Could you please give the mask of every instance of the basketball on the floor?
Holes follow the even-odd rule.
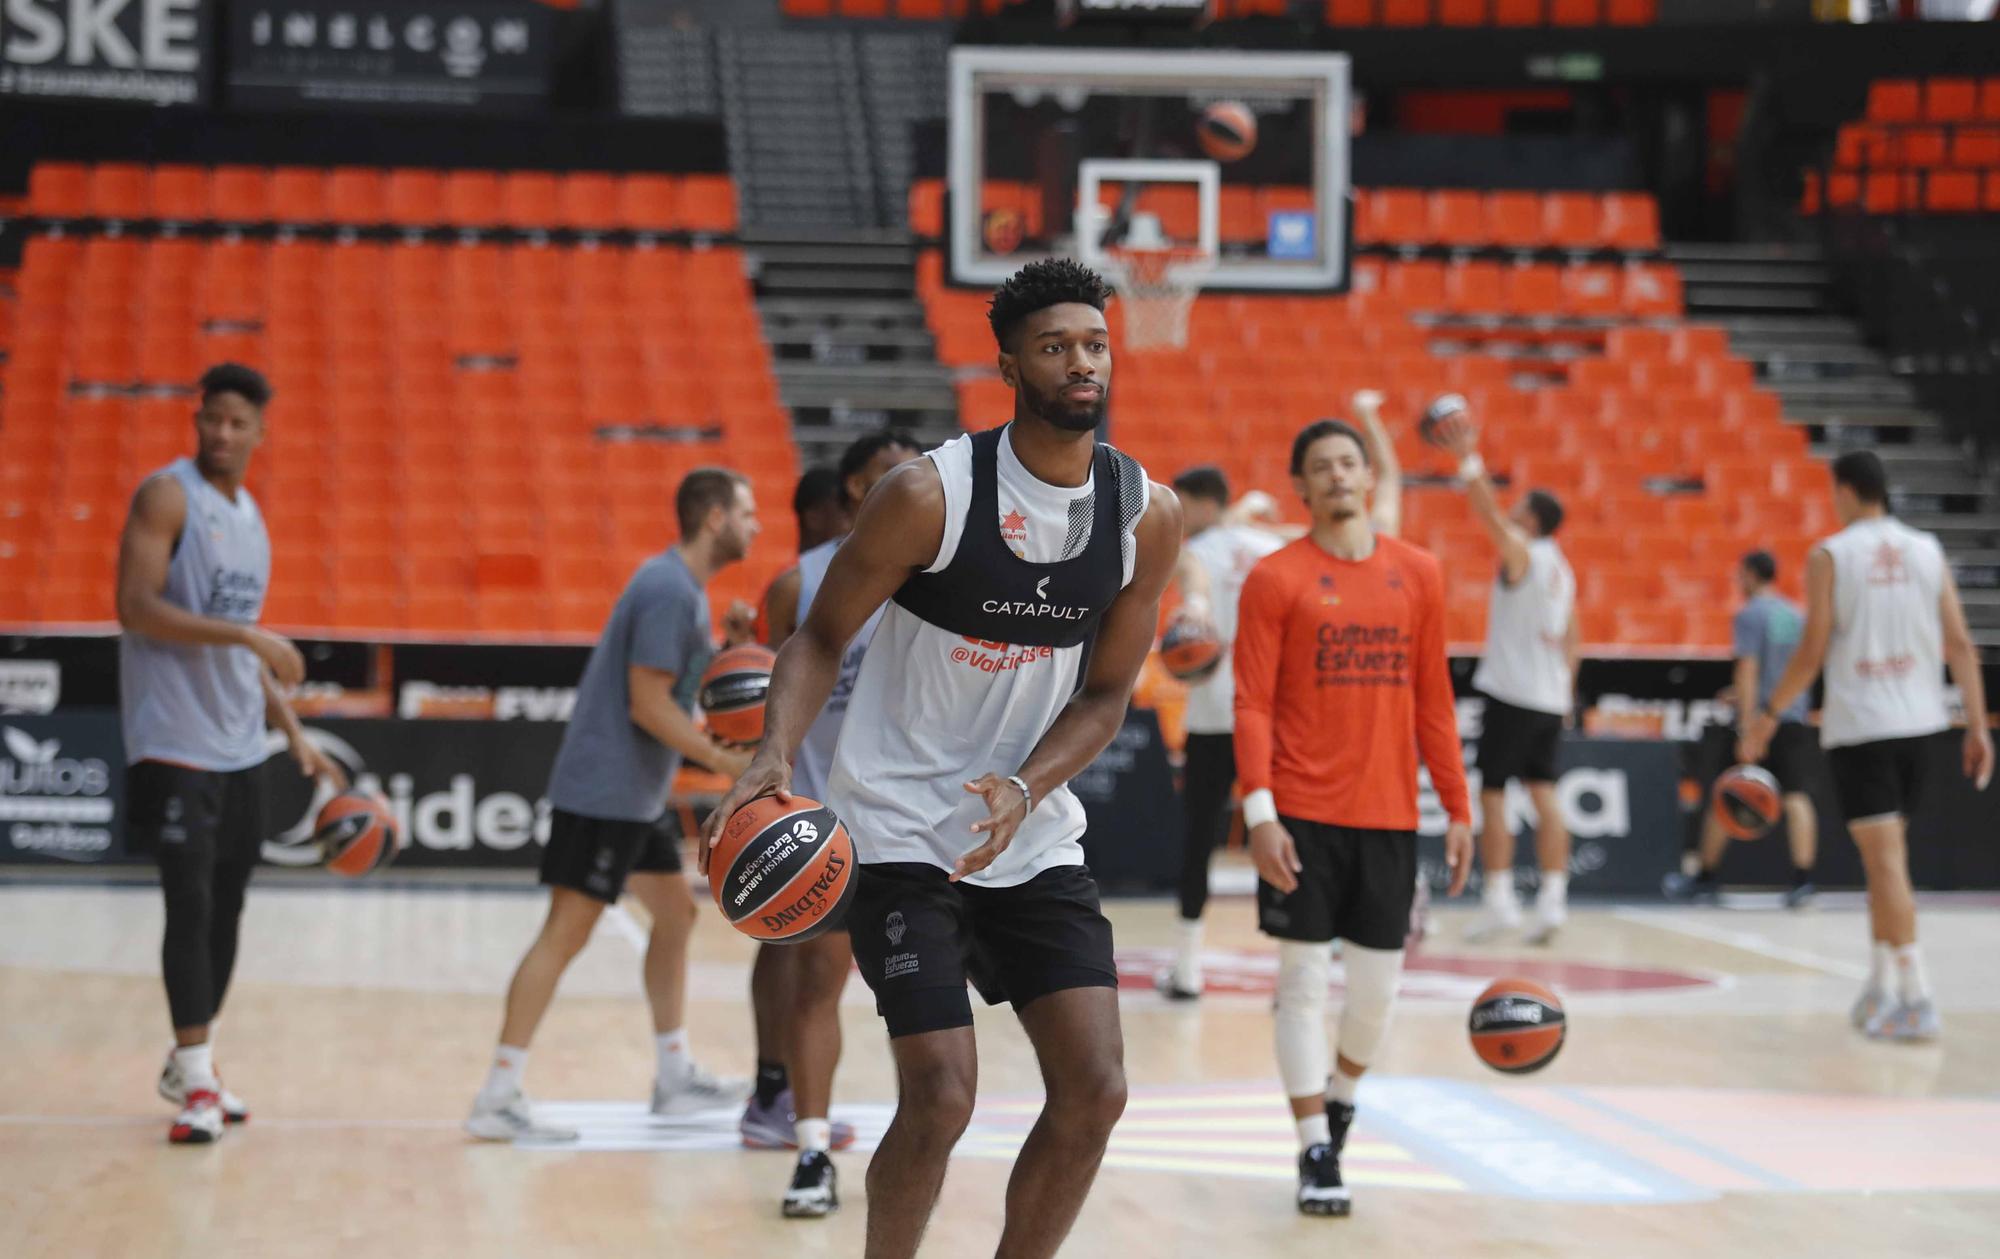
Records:
[[[1465,412],[1468,408],[1468,403],[1462,395],[1448,392],[1435,398],[1426,409],[1418,422],[1418,435],[1426,444],[1442,448],[1440,429],[1444,422]]]
[[[1776,826],[1782,807],[1781,788],[1775,777],[1757,765],[1740,765],[1732,767],[1719,776],[1713,789],[1713,807],[1722,830],[1733,839],[1748,840],[1762,838]]]
[[[1209,105],[1201,114],[1196,125],[1197,138],[1206,156],[1217,161],[1236,161],[1249,154],[1257,144],[1258,128],[1255,116],[1248,106],[1238,101],[1221,101]]]
[[[1505,978],[1491,984],[1480,994],[1469,1015],[1468,1030],[1474,1051],[1485,1064],[1501,1072],[1513,1074],[1531,1073],[1547,1065],[1558,1053],[1566,1036],[1566,1020],[1562,1002],[1553,990],[1527,979]]]
[[[317,814],[312,841],[320,852],[324,866],[346,877],[360,877],[388,864],[395,856],[400,841],[395,820],[388,803],[380,795],[351,789],[332,797]]]
[[[823,804],[795,794],[786,804],[769,795],[746,804],[730,817],[709,859],[709,882],[717,907],[737,931],[768,943],[799,943],[840,925],[854,890],[855,853],[851,839],[834,813]]]
[[[1162,662],[1172,676],[1183,682],[1196,682],[1204,679],[1215,671],[1221,659],[1222,644],[1210,626],[1190,618],[1183,617],[1175,619],[1163,636],[1160,649]]]
[[[725,742],[742,745],[754,744],[763,736],[765,707],[775,655],[767,648],[752,643],[726,649],[716,654],[702,676],[699,697],[711,734]]]

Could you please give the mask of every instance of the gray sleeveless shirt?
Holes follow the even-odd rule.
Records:
[[[127,630],[120,640],[121,708],[126,760],[162,760],[208,771],[236,771],[264,761],[265,705],[258,658],[247,648],[163,641]],[[170,562],[164,595],[168,602],[199,615],[247,624],[258,621],[269,581],[271,548],[261,515],[250,493],[240,489],[233,503],[201,476],[192,459],[182,458],[160,471],[180,483],[186,500],[185,520]]]

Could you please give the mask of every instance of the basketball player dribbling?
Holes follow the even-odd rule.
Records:
[[[830,1152],[852,1143],[852,1126],[831,1124],[828,1116],[834,1072],[842,1049],[838,1003],[853,961],[848,937],[836,929],[796,945],[761,945],[752,976],[753,1007],[759,1012],[774,1009],[790,1088],[773,1098],[762,1095],[766,1063],[759,1062],[759,1090],[748,1103],[740,1128],[746,1144],[762,1148],[796,1145],[801,1152],[781,1208],[788,1217],[819,1217],[839,1207]],[[825,801],[828,777],[852,690],[880,614],[879,610],[847,646],[831,697],[808,729],[793,764],[791,789],[811,799]],[[803,552],[797,564],[774,581],[765,604],[770,647],[781,650],[811,607],[847,530]],[[874,485],[896,467],[922,454],[916,440],[906,434],[885,430],[856,439],[843,452],[837,469],[842,503],[849,520]]]
[[[1259,929],[1280,942],[1275,1008],[1277,1060],[1301,1143],[1297,1205],[1302,1214],[1345,1216],[1351,1206],[1339,1159],[1355,1114],[1358,1081],[1380,1049],[1393,1011],[1416,883],[1419,756],[1449,818],[1445,840],[1453,896],[1463,889],[1472,860],[1469,803],[1444,637],[1444,599],[1439,565],[1427,552],[1375,532],[1367,509],[1374,478],[1362,435],[1344,422],[1323,419],[1301,430],[1289,466],[1312,521],[1309,532],[1256,565],[1242,588],[1234,653],[1236,757],[1258,886]],[[1341,940],[1346,996],[1332,1053],[1324,1029],[1333,940]]]
[[[1011,424],[952,442],[888,474],[863,504],[853,533],[835,554],[805,622],[779,655],[768,700],[766,741],[708,823],[711,845],[733,810],[761,795],[789,796],[794,755],[836,684],[846,646],[880,608],[883,613],[857,679],[830,775],[829,802],[853,835],[860,861],[848,928],[857,962],[886,1023],[899,1080],[898,1109],[868,1170],[867,1257],[897,1259],[915,1254],[942,1187],[950,1152],[971,1118],[978,1067],[967,978],[989,1003],[1010,1000],[1037,1054],[1048,1100],[1013,1166],[998,1254],[1013,1259],[1053,1256],[1080,1211],[1126,1096],[1111,930],[1082,857],[1083,808],[1065,784],[1107,746],[1121,725],[1134,682],[1152,646],[1160,598],[1175,566],[1183,526],[1178,502],[1129,458],[1093,438],[1106,406],[1112,364],[1102,279],[1072,261],[1030,263],[995,292],[989,314],[1001,374],[1016,394]]]
[[[531,1041],[568,965],[587,943],[604,908],[616,903],[628,884],[653,917],[642,972],[655,1031],[656,1073],[650,1111],[665,1117],[731,1104],[743,1095],[733,1083],[718,1080],[692,1059],[684,1026],[687,947],[696,909],[683,871],[678,836],[661,825],[671,785],[684,757],[731,775],[748,764],[748,753],[714,741],[693,719],[694,691],[714,649],[705,586],[719,570],[744,558],[759,530],[750,483],[732,470],[705,467],[687,473],[674,496],[681,541],[640,566],[617,601],[579,681],[574,709],[549,778],[551,818],[539,879],[551,889],[547,918],[510,981],[495,1058],[464,1127],[471,1136],[488,1140],[571,1140],[575,1131],[536,1123],[523,1083]]]
[[[174,1144],[207,1144],[250,1116],[246,1103],[222,1087],[212,1061],[212,1031],[233,971],[245,894],[266,835],[262,778],[267,723],[282,730],[302,773],[346,787],[345,774],[309,742],[282,691],[304,680],[305,661],[293,643],[256,625],[270,581],[270,545],[259,509],[244,485],[252,454],[263,438],[271,389],[259,372],[236,364],[221,364],[203,374],[194,422],[198,451],[147,477],[134,497],[121,539],[115,599],[120,622],[121,725],[128,764],[126,797],[134,846],[157,860],[165,908],[162,967],[175,1041],[158,1082],[161,1095],[181,1108],[168,1136]]]
[[[1482,910],[1464,936],[1469,941],[1487,940],[1520,927],[1522,917],[1514,877],[1515,838],[1507,819],[1506,788],[1512,778],[1524,782],[1537,817],[1535,844],[1540,877],[1528,943],[1548,944],[1566,921],[1571,839],[1564,824],[1556,791],[1557,755],[1565,722],[1573,706],[1581,640],[1575,615],[1575,578],[1554,536],[1564,518],[1560,502],[1546,490],[1532,490],[1504,514],[1477,448],[1477,430],[1463,412],[1441,424],[1438,441],[1461,462],[1458,474],[1475,513],[1493,541],[1500,561],[1491,594],[1487,642],[1472,684],[1488,698],[1476,764],[1481,774]]]
[[[1735,763],[1759,763],[1779,784],[1794,869],[1792,885],[1783,898],[1788,909],[1808,906],[1816,893],[1811,880],[1816,855],[1818,818],[1810,791],[1811,780],[1819,774],[1821,756],[1816,732],[1807,722],[1807,697],[1803,692],[1780,714],[1780,723],[1763,756],[1754,762],[1747,759],[1748,746],[1741,736],[1777,684],[1801,638],[1804,620],[1800,609],[1776,592],[1777,562],[1768,551],[1756,550],[1743,556],[1735,573],[1745,603],[1733,618],[1733,698],[1737,710]],[[1712,797],[1705,814],[1698,849],[1699,872],[1692,876],[1673,870],[1662,880],[1663,893],[1672,900],[1713,903],[1719,899],[1718,869],[1730,839]]]
[[[1761,760],[1786,710],[1803,696],[1824,665],[1821,735],[1844,814],[1863,861],[1872,941],[1870,974],[1851,1015],[1853,1024],[1871,1039],[1910,1042],[1935,1041],[1942,1028],[1916,938],[1916,909],[1907,856],[1908,818],[1922,796],[1931,739],[1951,726],[1941,679],[1946,665],[1960,689],[1966,725],[1961,752],[1961,769],[1983,792],[1996,764],[1978,655],[1970,635],[1952,572],[1935,536],[1911,528],[1889,514],[1887,476],[1879,455],[1866,450],[1843,453],[1833,463],[1835,511],[1844,528],[1816,546],[1808,558],[1806,624],[1798,649],[1745,732],[1745,755]]]

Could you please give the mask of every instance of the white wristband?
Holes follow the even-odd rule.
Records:
[[[1466,456],[1459,466],[1457,475],[1461,482],[1469,483],[1485,475],[1487,470],[1480,453],[1475,452]]]
[[[1007,782],[1013,785],[1019,790],[1023,797],[1024,817],[1032,812],[1034,802],[1028,786],[1022,777],[1017,775],[1008,777]]]
[[[1243,806],[1246,830],[1265,823],[1279,821],[1273,794],[1269,788],[1254,790],[1244,797]]]

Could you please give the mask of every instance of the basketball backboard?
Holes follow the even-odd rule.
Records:
[[[1344,55],[1214,51],[960,47],[951,50],[947,230],[952,280],[969,285],[994,285],[1035,256],[1066,255],[1088,262],[1125,241],[1136,225],[1175,248],[1201,249],[1215,260],[1203,283],[1222,289],[1327,291],[1346,288],[1348,227],[1348,61]],[[1227,102],[1240,103],[1254,119],[1256,138],[1247,153],[1221,151],[1200,133],[1204,113]]]

